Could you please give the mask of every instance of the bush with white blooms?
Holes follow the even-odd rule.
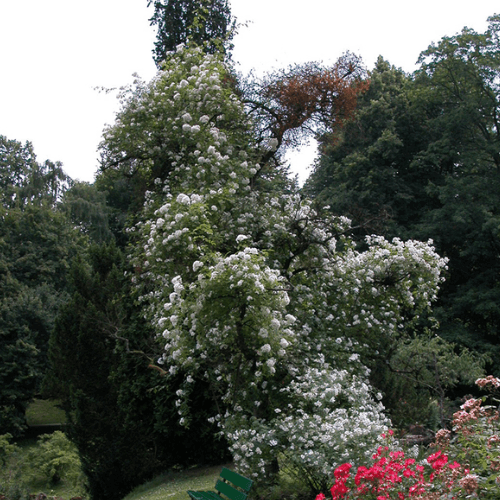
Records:
[[[129,230],[135,235],[135,280],[140,300],[164,350],[157,360],[168,375],[183,376],[184,384],[176,393],[180,421],[189,426],[191,393],[194,380],[206,380],[220,410],[211,419],[228,440],[238,470],[264,483],[271,483],[280,468],[295,473],[315,489],[330,483],[329,474],[339,463],[371,456],[381,433],[390,425],[368,381],[368,369],[361,363],[359,352],[366,348],[362,336],[398,338],[410,309],[414,315],[428,307],[436,295],[446,262],[435,253],[431,243],[388,241],[376,236],[366,240],[367,251],[357,251],[349,236],[349,220],[316,208],[290,187],[286,195],[274,189],[272,176],[261,162],[273,141],[270,137],[265,148],[256,142],[256,129],[237,95],[228,70],[217,55],[206,55],[199,49],[179,46],[150,84],[140,83],[122,93],[123,106],[115,124],[106,130],[102,148],[104,162],[127,165],[147,173],[162,171],[166,174],[156,180],[157,191],[149,193],[143,212],[143,221]]]

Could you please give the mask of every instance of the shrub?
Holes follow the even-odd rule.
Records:
[[[38,446],[29,451],[27,458],[33,470],[38,471],[33,475],[42,476],[49,486],[55,485],[64,479],[67,484],[78,489],[83,489],[84,485],[84,477],[81,470],[81,464],[76,447],[66,436],[62,431],[56,431],[52,434],[45,434],[39,437],[38,442]]]
[[[462,406],[460,411],[455,413],[453,423],[454,436],[446,428],[437,432],[435,446],[439,449],[419,464],[415,459],[406,457],[403,451],[390,450],[389,446],[381,446],[373,457],[373,463],[368,467],[360,465],[351,472],[353,464],[345,463],[336,468],[334,472],[335,480],[331,490],[333,500],[357,498],[382,500],[387,499],[403,499],[407,498],[428,499],[452,498],[456,499],[475,498],[494,500],[499,498],[500,484],[500,436],[499,411],[492,406],[482,406],[483,400],[469,399]],[[500,389],[500,380],[490,376],[475,382],[479,387],[496,390]],[[321,492],[315,500],[325,500],[325,495]],[[392,442],[392,432],[385,437]]]
[[[6,434],[0,435],[0,465],[5,465],[8,458],[16,449],[16,445],[9,443],[13,436],[8,433]]]

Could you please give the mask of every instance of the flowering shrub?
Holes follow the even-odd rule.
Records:
[[[389,446],[380,446],[372,457],[373,463],[370,467],[360,465],[356,470],[355,474],[351,473],[352,463],[345,463],[336,468],[334,472],[335,480],[331,490],[333,500],[356,498],[384,500],[412,498],[417,499],[471,498],[498,499],[500,495],[500,437],[499,412],[491,407],[481,407],[481,400],[469,399],[454,416],[453,429],[457,436],[452,440],[450,431],[443,429],[437,433],[435,446],[441,448],[420,464],[413,458],[406,458],[404,451],[390,451]],[[500,379],[490,376],[476,381],[479,387],[496,389],[500,388]],[[392,431],[382,436],[391,443],[392,439]],[[325,500],[325,495],[321,492],[315,500]]]
[[[157,359],[167,375],[183,376],[184,384],[176,393],[180,422],[190,425],[190,394],[197,378],[207,382],[220,410],[210,419],[228,440],[238,469],[261,482],[272,481],[279,468],[286,469],[316,489],[326,484],[329,471],[347,460],[364,460],[376,450],[380,433],[389,426],[379,399],[368,383],[368,371],[359,358],[366,339],[383,336],[393,341],[404,331],[407,310],[419,314],[435,298],[446,262],[435,253],[432,244],[370,237],[365,252],[358,252],[347,235],[351,222],[314,208],[312,202],[293,192],[277,196],[261,159],[277,144],[271,137],[264,149],[254,138],[253,127],[241,102],[226,83],[227,70],[219,58],[196,49],[181,47],[166,60],[163,71],[148,85],[141,82],[122,94],[124,106],[114,126],[107,129],[101,151],[106,162],[165,173],[144,207],[143,222],[130,230],[137,243],[133,255],[138,296],[164,350]]]
[[[314,367],[295,377],[274,396],[281,401],[280,407],[275,403],[274,414],[269,417],[251,418],[244,414],[233,414],[225,420],[225,431],[230,440],[234,458],[243,472],[255,477],[269,474],[266,460],[279,455],[282,469],[314,490],[326,487],[332,464],[337,464],[346,459],[364,460],[372,454],[381,430],[385,430],[390,423],[382,413],[383,406],[370,396],[370,390],[364,377],[354,375],[346,370],[333,370],[326,367]]]
[[[448,453],[453,455],[470,469],[470,475],[463,479],[463,487],[471,489],[475,484],[480,498],[491,499],[500,499],[500,426],[498,405],[499,401],[496,397],[500,392],[500,379],[491,376],[476,380],[476,385],[481,388],[490,391],[494,405],[482,406],[486,399],[469,399],[462,405],[460,410],[454,414],[452,423],[453,427],[454,437],[448,431],[441,431],[438,436],[439,443]]]
[[[406,458],[404,451],[392,451],[386,446],[378,449],[377,453],[372,456],[374,463],[369,467],[359,466],[355,474],[351,474],[352,465],[348,463],[339,466],[334,472],[335,482],[331,488],[331,492],[333,500],[356,498],[384,500],[385,499],[403,499],[407,498],[426,499],[450,498],[459,498],[455,496],[467,485],[468,492],[472,494],[472,483],[463,483],[469,478],[468,471],[457,462],[450,463],[447,455],[439,451],[429,456],[422,464],[418,464],[414,458]],[[316,500],[323,500],[326,496],[320,493]]]

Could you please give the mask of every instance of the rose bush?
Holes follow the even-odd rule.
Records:
[[[462,405],[461,410],[455,413],[453,421],[454,436],[446,429],[437,432],[435,446],[441,448],[419,463],[413,458],[406,457],[404,452],[391,450],[393,431],[381,436],[389,442],[384,446],[380,446],[372,457],[373,463],[368,467],[361,465],[352,474],[353,465],[345,462],[334,470],[335,481],[330,490],[333,500],[356,498],[381,500],[390,499],[402,500],[408,498],[427,500],[451,498],[456,499],[467,498],[496,499],[500,498],[500,430],[498,410],[490,406],[483,407],[481,400],[469,399]],[[495,391],[500,388],[500,379],[490,376],[476,381],[477,386]],[[321,492],[315,500],[325,500],[325,495]]]
[[[220,410],[210,420],[228,440],[238,470],[262,483],[272,483],[280,470],[286,470],[314,489],[325,486],[331,469],[348,460],[365,460],[377,450],[379,435],[390,425],[360,354],[381,338],[393,344],[404,335],[408,321],[427,310],[437,293],[447,261],[435,253],[432,243],[369,237],[364,251],[358,251],[349,235],[350,220],[332,215],[301,196],[286,178],[277,179],[287,188],[278,192],[273,181],[280,175],[265,163],[273,137],[263,146],[256,139],[255,127],[233,88],[229,72],[221,59],[194,48],[181,47],[169,55],[162,70],[150,84],[140,83],[122,93],[123,107],[114,126],[107,128],[102,148],[103,162],[146,175],[161,172],[149,194],[138,224],[129,229],[135,245],[130,256],[134,263],[137,300],[141,303],[163,349],[157,358],[167,377],[183,377],[183,386],[176,391],[179,417],[184,426],[190,424],[190,398],[196,379],[205,381]],[[272,159],[279,164],[279,153]]]

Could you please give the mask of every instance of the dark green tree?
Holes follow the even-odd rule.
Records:
[[[9,279],[2,279],[2,287],[7,286],[9,291],[0,299],[0,406],[0,434],[9,433],[16,437],[22,434],[26,427],[25,411],[35,392],[37,380],[40,376],[38,359],[39,352],[36,346],[36,335],[30,328],[32,319],[37,319],[41,304],[16,282]],[[21,318],[25,319],[20,322]]]
[[[197,398],[199,413],[191,429],[187,430],[179,426],[175,392],[179,387],[165,387],[160,371],[150,368],[154,364],[156,347],[150,327],[145,323],[141,309],[134,303],[130,280],[123,272],[128,269],[121,251],[112,243],[91,246],[87,256],[81,254],[74,262],[70,277],[74,292],[69,302],[63,306],[57,319],[50,343],[51,372],[46,384],[61,397],[68,416],[70,438],[77,446],[92,499],[98,500],[124,496],[133,488],[173,465],[218,461],[226,458],[227,446],[215,436],[217,429],[207,424],[207,396],[205,387],[197,386]],[[208,458],[204,453],[205,449],[213,450]]]
[[[72,267],[71,282],[77,290],[70,301],[61,309],[50,343],[50,356],[52,368],[48,385],[61,396],[70,421],[69,435],[77,446],[92,498],[99,499],[114,496],[123,497],[136,483],[138,477],[145,481],[145,470],[131,466],[138,464],[138,455],[143,451],[133,444],[133,436],[128,429],[120,427],[120,411],[117,405],[117,386],[109,381],[119,357],[115,351],[117,335],[121,334],[125,318],[121,316],[121,294],[122,274],[117,266],[118,251],[114,247],[96,246],[91,249],[91,263],[90,267],[81,256]]]
[[[49,336],[59,307],[66,298],[66,273],[72,258],[80,243],[78,232],[60,209],[58,201],[67,184],[68,179],[60,165],[48,161],[41,165],[37,161],[30,143],[23,144],[0,136],[0,177],[2,184],[0,211],[0,433],[10,432],[17,437],[25,427],[25,409],[40,385],[46,366]]]
[[[61,163],[47,160],[42,164],[37,162],[33,147],[29,141],[23,144],[15,140],[10,140],[0,134],[0,199],[3,207],[21,207],[29,203],[38,204],[47,203],[53,207],[70,183],[70,179],[64,172]]]
[[[466,347],[463,360],[472,352],[477,359],[486,354],[492,361],[487,370],[497,374],[499,369],[498,325],[500,306],[499,281],[499,165],[498,161],[499,141],[498,119],[500,54],[498,17],[492,17],[488,29],[483,35],[467,29],[453,37],[446,37],[423,53],[420,59],[421,67],[414,75],[406,75],[380,59],[372,72],[370,89],[359,100],[355,117],[336,135],[326,135],[321,138],[321,155],[314,172],[304,188],[323,205],[330,205],[332,211],[352,217],[361,246],[366,234],[381,233],[388,237],[414,238],[422,240],[433,239],[438,252],[450,259],[447,280],[442,287],[439,303],[434,312],[440,323],[439,333],[442,338],[455,344],[455,350]],[[387,360],[374,360],[372,378],[376,386],[391,388],[385,393],[407,399],[413,392],[417,402],[425,389],[425,377],[414,377],[419,370],[403,363],[405,353],[418,351],[423,329],[419,328],[413,346],[387,346],[388,350],[381,349]],[[394,398],[386,406],[396,409],[400,401]],[[432,372],[432,355],[424,369]]]
[[[427,145],[427,136],[421,115],[413,107],[408,93],[412,85],[412,79],[401,70],[394,67],[380,57],[370,75],[370,86],[367,92],[359,96],[355,117],[335,134],[325,134],[320,137],[321,154],[314,171],[307,181],[304,190],[324,205],[329,205],[332,211],[350,217],[357,228],[358,238],[362,239],[366,234],[379,233],[392,237],[409,237],[408,227],[415,224],[422,215],[421,207],[430,203],[422,185],[423,174],[412,167],[414,155]]]
[[[380,228],[385,235],[434,240],[438,251],[450,259],[448,279],[443,287],[438,315],[441,323],[441,334],[448,339],[488,355],[494,360],[499,359],[498,343],[500,312],[499,275],[500,131],[499,127],[500,99],[499,72],[500,66],[500,17],[493,16],[487,31],[481,34],[469,29],[430,46],[420,57],[421,68],[410,78],[380,60],[372,73],[370,90],[360,99],[356,117],[328,147],[323,137],[323,153],[306,187],[321,203],[331,205],[333,211],[351,216],[357,225],[366,225],[360,236]],[[496,360],[490,369],[497,373],[500,368]]]
[[[135,158],[130,161],[126,159],[124,162],[110,163],[104,161],[92,187],[106,198],[107,226],[118,246],[123,249],[128,242],[126,228],[132,220],[135,220],[140,212],[144,202],[145,193],[149,190],[155,190],[154,181],[148,174],[148,168],[143,166],[143,162]],[[151,173],[157,175],[161,172],[169,172],[169,164],[163,164],[160,160],[156,160],[157,168]],[[145,158],[144,164],[148,165],[148,158]],[[131,168],[129,163],[133,163],[135,167]]]
[[[80,232],[84,235],[88,236],[90,240],[96,243],[100,243],[109,242],[113,237],[113,233],[110,227],[111,210],[107,203],[107,192],[98,189],[96,185],[83,182],[74,182],[71,186],[64,194],[61,205],[74,225],[79,228]]]
[[[454,37],[445,37],[437,44],[430,46],[420,57],[421,68],[416,72],[414,99],[425,117],[430,139],[427,148],[414,157],[414,166],[419,171],[428,172],[426,191],[434,203],[427,207],[417,231],[434,239],[441,252],[450,258],[449,277],[444,286],[439,313],[442,335],[490,355],[492,362],[491,369],[497,376],[500,372],[500,330],[500,206],[500,16],[492,16],[485,34],[466,29]]]
[[[16,204],[19,196],[18,192],[25,184],[30,171],[38,169],[38,166],[32,145],[28,142],[24,145],[17,141],[8,139],[0,134],[0,194],[3,207],[9,207]]]
[[[202,47],[209,53],[221,52],[228,53],[231,48],[232,31],[235,23],[231,15],[229,4],[227,0],[148,0],[148,6],[153,4],[155,11],[150,21],[151,25],[157,26],[157,37],[152,57],[159,68],[165,59],[166,52],[173,51],[179,44],[191,41]]]

